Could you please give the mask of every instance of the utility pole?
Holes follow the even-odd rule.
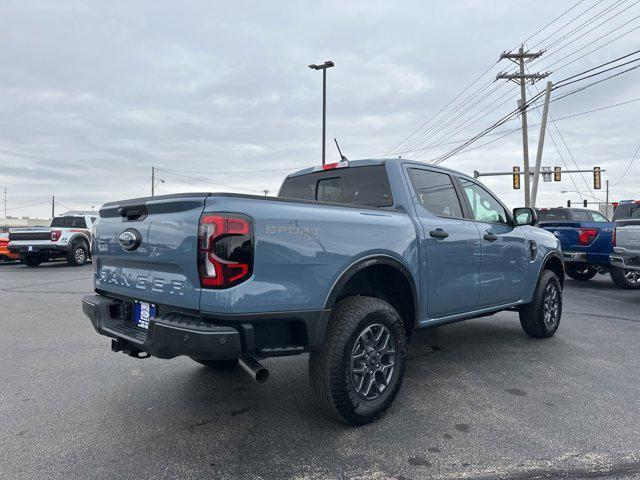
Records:
[[[605,196],[605,202],[607,202],[604,212],[604,216],[608,218],[609,218],[609,181],[608,179],[605,183],[605,184],[607,187],[607,192]]]
[[[325,154],[326,122],[326,70],[329,68],[334,67],[334,61],[326,61],[322,64],[316,64],[308,65],[311,69],[323,71],[323,102],[322,125],[322,165],[325,165],[326,158]]]
[[[525,59],[530,60],[540,57],[545,51],[531,52],[525,52],[523,44],[519,49],[517,53],[509,52],[504,52],[500,55],[500,59],[509,59],[519,66],[519,74],[510,74],[501,72],[496,76],[496,80],[501,79],[505,79],[513,81],[520,84],[521,97],[517,104],[521,111],[522,123],[523,147],[525,198],[525,206],[530,206],[530,175],[529,162],[527,112],[526,97],[526,83],[529,79],[532,83],[549,75],[550,72],[530,74],[525,74]]]
[[[55,196],[52,196],[51,206],[52,204],[51,217],[52,219],[55,218]]]
[[[151,195],[153,198],[155,191],[155,168],[156,167],[152,166],[151,173]]]
[[[552,82],[548,81],[546,87],[545,96],[540,129],[534,174],[533,184],[530,201],[530,206],[535,207],[539,182],[541,162],[546,130],[550,96],[552,87]]]

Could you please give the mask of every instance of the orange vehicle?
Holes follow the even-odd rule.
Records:
[[[8,234],[4,234],[0,233],[0,261],[13,261],[19,259],[19,253],[11,253],[8,249],[8,245],[9,241],[8,238]]]

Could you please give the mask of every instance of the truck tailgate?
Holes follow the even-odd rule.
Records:
[[[165,303],[178,307],[193,309],[199,308],[200,286],[197,265],[197,231],[200,216],[208,193],[186,193],[182,194],[144,198],[108,203],[101,208],[92,248],[95,273],[95,287],[101,291],[153,303]]]

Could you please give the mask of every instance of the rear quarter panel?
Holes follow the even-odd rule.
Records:
[[[587,253],[587,261],[595,263],[609,263],[609,255],[612,251],[612,238],[614,223],[594,222],[558,221],[560,222],[541,222],[540,227],[552,233],[560,240],[563,251],[572,252],[583,252]],[[580,245],[578,240],[580,228],[592,228],[598,230],[598,235],[588,246]]]
[[[205,212],[245,213],[253,219],[255,236],[253,273],[250,279],[232,288],[220,290],[202,289],[200,308],[205,313],[235,313],[239,314],[278,311],[322,310],[334,284],[346,269],[359,260],[372,255],[387,255],[400,261],[418,278],[416,268],[418,264],[415,227],[407,213],[383,209],[352,208],[329,205],[302,203],[252,197],[219,196],[214,194],[206,200]]]

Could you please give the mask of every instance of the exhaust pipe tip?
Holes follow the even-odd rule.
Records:
[[[259,362],[253,358],[240,358],[239,363],[244,370],[248,373],[251,378],[258,383],[265,383],[269,378],[270,374],[268,369],[266,368]]]

